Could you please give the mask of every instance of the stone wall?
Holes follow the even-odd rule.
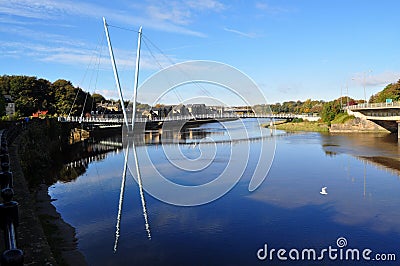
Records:
[[[342,124],[332,124],[330,128],[330,132],[334,133],[337,132],[389,132],[389,131],[382,127],[372,122],[367,120],[360,117],[357,117],[353,119],[346,122]]]

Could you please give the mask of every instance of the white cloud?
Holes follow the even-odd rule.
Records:
[[[92,67],[100,61],[101,69],[111,70],[111,65],[109,56],[104,47],[100,60],[99,57],[101,51],[88,49],[83,46],[81,47],[55,47],[51,43],[47,44],[43,44],[22,42],[10,42],[0,41],[0,49],[2,56],[18,58],[28,56],[33,58],[38,61],[52,62],[78,66],[87,66]],[[146,53],[142,53],[140,65],[141,69],[150,70],[158,70],[171,64],[172,59],[168,59],[163,55],[155,53],[151,56]],[[128,69],[133,70],[135,66],[135,55],[132,51],[120,49],[115,49],[114,52],[119,69]]]
[[[261,2],[256,2],[255,6],[258,10],[271,14],[278,14],[292,12],[292,10],[291,9],[279,6],[273,6],[264,1],[259,1]]]
[[[257,34],[253,33],[248,33],[233,29],[225,28],[223,29],[228,32],[234,33],[243,37],[252,38],[256,38],[257,36]]]
[[[78,1],[55,1],[45,0],[41,1],[31,0],[14,0],[10,1],[4,1],[0,3],[0,14],[22,17],[30,19],[53,20],[60,20],[60,17],[72,16],[78,16],[94,18],[100,20],[102,16],[106,16],[112,22],[126,24],[130,26],[145,25],[146,27],[162,31],[170,32],[201,37],[205,37],[204,33],[198,32],[184,27],[192,22],[193,12],[194,7],[184,2],[155,2],[140,6],[138,5],[131,5],[136,9],[126,10],[114,10],[110,8],[94,4],[86,3]],[[215,7],[217,9],[221,9],[222,4],[218,5],[218,1],[210,1],[199,2],[198,6],[202,6],[202,9]],[[147,16],[143,15],[145,8]]]
[[[84,47],[88,45],[81,40],[73,39],[73,40],[69,37],[63,35],[50,33],[36,30],[32,30],[27,27],[17,26],[10,26],[1,28],[0,27],[0,32],[22,37],[32,42],[33,40],[38,41],[44,41],[47,43],[51,43],[60,45],[73,46]]]
[[[197,0],[195,1],[188,1],[187,4],[190,7],[196,9],[204,10],[221,11],[225,9],[226,9],[225,5],[219,2],[220,1],[210,0]]]
[[[154,19],[158,21],[166,21],[170,22],[174,24],[182,25],[186,25],[190,23],[191,21],[191,12],[187,9],[181,7],[183,6],[172,5],[168,6],[154,5],[150,5],[146,7],[146,11],[150,18]]]
[[[373,74],[373,72],[357,73],[354,74],[352,80],[354,82],[358,85],[363,86],[369,87],[373,87],[380,86],[380,87],[385,86],[391,83],[397,82],[400,78],[400,72],[386,71],[385,72],[377,73],[378,74]]]

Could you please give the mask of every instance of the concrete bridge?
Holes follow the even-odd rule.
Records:
[[[364,118],[373,122],[392,132],[397,132],[400,140],[400,102],[391,102],[389,103],[373,103],[369,104],[365,103],[346,107],[349,114],[352,114],[353,112],[362,114]]]

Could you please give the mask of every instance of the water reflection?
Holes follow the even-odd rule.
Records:
[[[278,145],[276,157],[268,184],[264,184],[259,190],[248,196],[253,199],[285,208],[293,209],[313,205],[319,205],[325,208],[334,209],[333,219],[337,222],[349,225],[362,225],[377,231],[387,232],[394,231],[400,234],[400,226],[398,222],[400,215],[397,211],[400,201],[398,194],[400,187],[399,172],[390,169],[398,167],[399,154],[397,150],[397,141],[390,141],[392,136],[374,135],[322,135],[310,133],[291,136],[290,146],[283,147]],[[328,186],[329,194],[325,197],[321,197],[318,192],[324,186]],[[318,145],[309,145],[319,141],[324,153],[329,156],[323,158],[318,151]],[[290,167],[281,168],[285,165],[290,165]],[[381,157],[381,161],[375,160]],[[382,173],[383,169],[387,174]]]
[[[67,146],[63,151],[62,161],[56,164],[61,164],[61,168],[55,178],[57,180],[65,182],[73,181],[74,180],[85,173],[90,163],[101,161],[104,160],[109,156],[113,154],[119,153],[122,147],[122,139],[120,135],[115,136],[101,139],[92,138],[84,140],[84,141]]]
[[[398,173],[383,167],[371,161],[372,157],[399,160],[398,140],[392,141],[391,136],[375,135],[327,135],[315,133],[282,134],[277,140],[277,148],[273,165],[266,179],[260,187],[252,193],[247,190],[251,174],[258,165],[257,152],[261,147],[259,138],[250,132],[253,138],[246,142],[239,135],[232,143],[224,142],[224,131],[219,125],[211,124],[199,128],[176,132],[151,131],[133,143],[124,143],[123,152],[88,164],[87,173],[71,183],[59,183],[49,190],[53,198],[59,198],[54,203],[64,219],[76,227],[79,246],[91,265],[193,265],[258,265],[255,253],[265,242],[275,248],[281,247],[318,248],[330,245],[340,236],[347,237],[350,247],[369,248],[375,251],[397,252],[395,247],[400,246],[400,215],[398,211],[400,184]],[[143,184],[152,179],[142,158],[144,150],[148,151],[154,162],[160,166],[162,172],[176,182],[195,185],[207,182],[212,173],[224,169],[229,158],[228,148],[233,145],[240,149],[250,144],[250,153],[243,177],[229,193],[214,202],[198,207],[179,207],[165,204],[150,196],[143,188]],[[188,174],[173,167],[165,167],[160,143],[183,148],[179,150],[195,160],[203,138],[213,138],[224,151],[216,154],[215,163],[206,168],[205,172]],[[135,167],[130,169],[136,181],[127,177],[127,159],[136,162]],[[328,187],[328,195],[320,196],[321,187]],[[324,261],[324,265],[337,265],[338,261]],[[140,197],[141,203],[126,205],[126,202],[133,202]],[[211,149],[212,145],[206,143],[201,149]],[[250,122],[246,126],[251,129],[254,124]],[[341,265],[353,265],[347,261]],[[305,265],[294,262],[290,265]]]
[[[139,163],[136,150],[135,144],[136,143],[132,142],[132,148],[134,156],[134,160],[136,167],[136,171],[139,189],[142,207],[144,219],[145,221],[145,229],[147,233],[147,237],[150,239],[151,239],[151,235],[150,228],[148,220],[147,210],[146,207],[146,203],[143,190],[142,180]]]
[[[122,213],[122,208],[124,196],[125,188],[125,183],[128,167],[128,162],[130,146],[130,141],[125,148],[124,166],[123,170],[122,179],[119,202],[117,218],[116,232],[115,236],[114,251],[115,253],[117,250],[119,237],[120,235],[120,225]],[[141,202],[143,214],[145,225],[145,231],[146,229],[148,239],[151,240],[151,234],[149,221],[147,211],[145,197],[143,190],[142,180],[139,163],[137,156],[136,148],[133,140],[131,143],[133,153],[136,172],[138,183]]]
[[[114,250],[115,253],[117,250],[118,242],[120,235],[120,227],[122,211],[123,202],[125,190],[125,185],[127,170],[128,166],[127,164],[128,160],[129,150],[127,146],[125,150],[125,155],[124,166],[123,171],[121,184],[119,201],[118,208],[117,220],[115,237]]]
[[[371,133],[372,134],[360,134],[338,135],[333,135],[328,138],[326,137],[322,139],[322,145],[324,150],[327,155],[348,154],[368,164],[400,176],[400,145],[397,140],[397,134],[385,134],[379,133],[375,134]],[[336,142],[333,146],[332,142]]]

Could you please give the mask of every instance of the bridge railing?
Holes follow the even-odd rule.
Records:
[[[271,118],[280,119],[303,118],[307,116],[287,113],[278,114],[264,113],[266,114],[245,113],[241,114],[233,113],[224,113],[222,114],[206,114],[184,115],[170,115],[166,117],[160,118],[156,117],[152,118],[143,118],[137,117],[135,121],[138,122],[152,122],[175,121],[183,120],[202,119],[216,119],[239,118]],[[89,123],[116,123],[120,124],[124,123],[124,119],[120,117],[116,118],[94,117],[96,116],[88,117],[75,117],[71,116],[69,117],[58,117],[58,122],[66,122]]]
[[[384,103],[365,103],[354,105],[352,105],[345,108],[347,108],[351,110],[364,109],[372,109],[387,108],[396,107],[400,107],[400,102],[390,102],[386,103],[386,102]]]
[[[134,120],[137,122],[146,122],[153,121],[151,122],[172,121],[184,120],[199,119],[207,119],[230,118],[234,118],[239,117],[234,113],[228,113],[226,114],[208,114],[186,115],[170,115],[166,117],[160,118],[142,118],[138,117]],[[94,117],[96,116],[88,117],[75,117],[72,116],[68,117],[58,117],[58,122],[65,122],[92,123],[123,123],[125,119],[118,117],[120,118],[114,118]]]
[[[0,205],[0,227],[4,232],[5,250],[2,254],[1,259],[1,265],[6,266],[23,265],[24,257],[23,251],[17,248],[16,233],[16,229],[19,224],[18,203],[12,200],[14,195],[13,186],[13,176],[9,169],[9,156],[8,152],[6,132],[4,130],[1,136],[1,140],[0,159],[2,172],[0,172],[1,194],[3,201]]]

